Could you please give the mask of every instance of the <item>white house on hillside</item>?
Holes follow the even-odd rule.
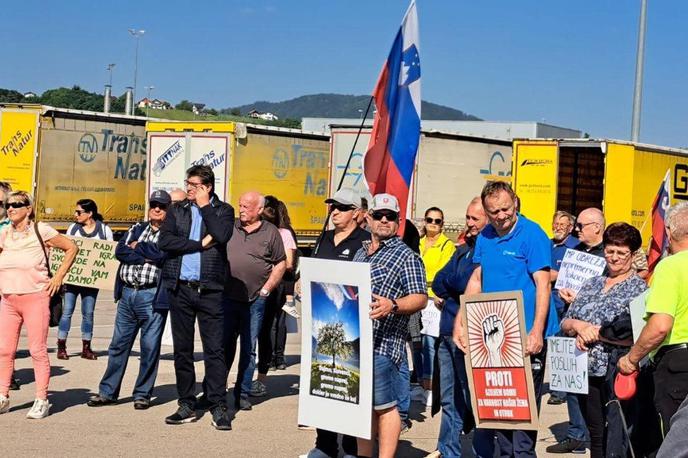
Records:
[[[249,117],[261,119],[269,121],[275,121],[279,119],[279,117],[274,114],[269,112],[263,113],[258,111],[254,109],[250,111],[247,115]]]

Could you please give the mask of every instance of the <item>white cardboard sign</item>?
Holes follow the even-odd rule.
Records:
[[[550,380],[550,390],[572,393],[584,394],[588,394],[588,353],[577,349],[575,343],[576,338],[564,337],[551,337],[547,339],[548,346],[547,357],[549,366]]]
[[[556,289],[562,289],[566,288],[571,289],[575,292],[578,293],[583,283],[590,278],[601,275],[606,267],[606,262],[604,258],[581,251],[571,249],[567,249],[564,255],[560,268],[555,286]]]

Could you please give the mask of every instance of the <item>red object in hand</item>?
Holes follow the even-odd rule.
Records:
[[[636,380],[639,373],[636,371],[629,375],[625,375],[618,373],[615,379],[614,388],[615,393],[617,397],[621,400],[629,400],[635,395],[636,391]]]

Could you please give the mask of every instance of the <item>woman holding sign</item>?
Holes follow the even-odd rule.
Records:
[[[91,348],[94,310],[99,289],[82,286],[66,285],[65,290],[65,300],[63,314],[59,324],[57,347],[57,358],[64,360],[69,359],[66,348],[66,342],[71,325],[72,316],[76,306],[77,297],[81,295],[81,304],[82,320],[81,324],[82,342],[81,358],[95,360],[97,357]],[[67,234],[71,236],[113,241],[112,231],[103,221],[103,217],[98,211],[97,203],[90,199],[82,199],[76,202],[75,222],[69,226]]]
[[[422,231],[423,236],[420,240],[419,248],[422,260],[426,269],[427,284],[431,285],[436,274],[448,263],[456,249],[452,241],[443,233],[444,215],[442,210],[436,206],[426,209]],[[416,369],[417,375],[422,376],[423,393],[414,396],[415,400],[423,402],[430,408],[432,401],[432,383],[433,365],[435,354],[435,347],[439,334],[440,309],[444,301],[436,296],[429,285],[428,288],[428,304],[421,312],[421,320],[423,324],[422,334],[421,373]]]
[[[589,390],[587,395],[579,395],[580,406],[587,423],[591,441],[591,458],[605,457],[606,441],[605,413],[606,404],[610,401],[605,381],[611,353],[616,348],[630,346],[631,342],[610,341],[601,337],[599,328],[629,313],[630,302],[647,288],[645,282],[638,276],[633,268],[633,253],[640,248],[642,241],[639,231],[634,227],[626,223],[613,223],[607,227],[603,235],[604,253],[607,267],[606,274],[589,279],[584,283],[561,323],[562,331],[569,336],[576,337],[576,346],[583,351],[588,351],[588,382]]]
[[[9,388],[14,367],[14,360],[22,324],[26,325],[30,352],[33,362],[36,385],[36,398],[26,418],[38,419],[46,417],[49,413],[47,394],[50,372],[50,363],[47,350],[47,340],[50,316],[49,302],[51,296],[57,292],[78,251],[76,245],[47,224],[34,222],[34,208],[31,196],[23,191],[11,192],[4,205],[10,222],[0,232],[0,414],[10,411]],[[62,264],[51,278],[49,274],[43,243],[48,248],[55,248],[65,251],[65,256]]]

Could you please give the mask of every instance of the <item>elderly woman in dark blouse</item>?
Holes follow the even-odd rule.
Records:
[[[604,457],[606,440],[605,415],[605,408],[608,398],[605,382],[611,352],[617,346],[630,346],[632,342],[609,341],[600,336],[601,326],[612,322],[621,316],[629,314],[629,303],[647,288],[646,283],[638,276],[632,267],[633,253],[640,248],[642,241],[639,231],[634,227],[626,223],[613,223],[607,227],[603,236],[604,252],[607,268],[602,276],[592,278],[584,283],[576,298],[562,320],[561,327],[565,334],[576,338],[576,346],[583,351],[588,351],[589,378],[588,376],[589,391],[587,395],[579,395],[580,405],[590,433],[591,443],[591,458]]]

